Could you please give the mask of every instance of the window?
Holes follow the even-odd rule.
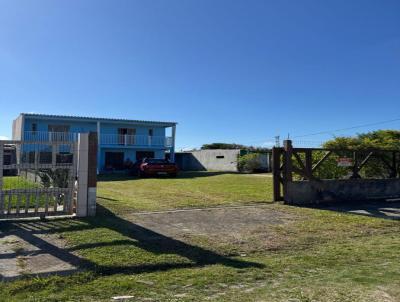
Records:
[[[153,136],[153,129],[149,129],[149,136]]]
[[[34,132],[38,131],[37,130],[37,124],[36,123],[32,123],[31,127],[31,131]]]
[[[67,125],[50,125],[48,126],[48,130],[49,132],[53,132],[62,133],[69,132],[69,126]]]
[[[220,155],[215,157],[218,159],[223,159],[225,157],[222,155]]]

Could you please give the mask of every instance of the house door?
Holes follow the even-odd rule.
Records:
[[[136,160],[142,160],[144,158],[154,158],[155,154],[153,151],[137,151],[136,154]]]
[[[106,170],[110,169],[121,170],[124,168],[124,153],[122,152],[105,152],[105,166]]]

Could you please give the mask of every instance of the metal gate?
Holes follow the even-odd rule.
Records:
[[[73,139],[59,139],[55,138],[50,141],[0,141],[0,219],[20,217],[39,217],[59,215],[71,215],[74,211],[75,186],[77,174],[77,142]]]

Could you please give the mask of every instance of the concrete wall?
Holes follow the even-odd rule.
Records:
[[[341,201],[362,201],[376,199],[396,198],[400,197],[400,179],[350,179],[348,180],[332,180],[310,181],[300,181],[288,182],[287,187],[287,196],[284,203],[291,204],[308,204]]]
[[[13,121],[12,130],[12,139],[15,140],[21,140],[22,129],[23,125],[23,117],[24,116],[20,115]]]
[[[217,149],[213,150],[200,150],[187,152],[183,152],[175,153],[175,162],[177,163],[181,170],[192,171],[205,171],[209,170],[218,171],[237,172],[238,159],[240,155],[247,154],[243,150],[231,149]],[[270,158],[269,154],[259,153],[259,159],[262,169],[265,170],[270,171]]]
[[[218,171],[237,172],[237,160],[241,150],[218,150],[203,150],[187,152],[177,153],[175,155],[175,159],[177,163],[181,170],[196,171],[204,171],[209,170]]]

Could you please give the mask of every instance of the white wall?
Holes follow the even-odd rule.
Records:
[[[193,151],[191,152],[195,160],[197,160],[206,170],[225,171],[230,171],[237,172],[237,165],[238,157],[240,153],[240,150],[232,150],[216,149],[214,150],[205,150]]]

